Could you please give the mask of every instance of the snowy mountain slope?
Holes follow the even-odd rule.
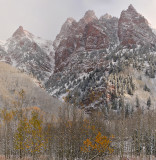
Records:
[[[47,91],[52,95],[62,100],[78,106],[82,108],[99,108],[103,107],[110,108],[117,110],[124,98],[126,103],[130,103],[135,107],[135,100],[137,96],[139,97],[143,106],[147,108],[146,101],[150,96],[153,102],[156,98],[152,96],[153,92],[152,89],[150,93],[144,92],[144,96],[141,97],[142,88],[140,88],[139,82],[133,71],[141,69],[141,73],[144,78],[141,83],[145,86],[145,77],[152,82],[155,76],[156,66],[156,59],[155,55],[156,47],[156,36],[153,32],[147,20],[140,14],[136,10],[131,4],[126,11],[125,9],[121,14],[119,19],[106,14],[98,19],[93,11],[87,11],[84,17],[77,22],[72,18],[67,19],[67,20],[62,27],[60,32],[54,41],[55,61],[55,69],[54,74],[51,75],[49,79],[45,84]],[[119,75],[129,69],[130,66],[133,69],[127,74]],[[149,88],[152,88],[150,84]]]
[[[156,29],[155,28],[151,28],[154,34],[156,35]]]
[[[108,48],[110,46],[108,45],[113,45],[118,43],[117,32],[118,23],[118,19],[114,17],[108,19],[107,17],[100,18],[100,20],[96,17],[94,11],[87,11],[83,17],[77,22],[73,19],[67,19],[67,20],[63,25],[60,32],[57,36],[54,42],[55,54],[55,72],[58,72],[62,70],[67,64],[68,58],[77,52],[95,50]]]
[[[1,62],[0,63],[0,89],[1,87],[0,94],[0,108],[6,107],[9,108],[13,106],[13,100],[14,102],[17,95],[17,93],[23,89],[24,90],[26,95],[24,101],[27,107],[28,106],[29,107],[36,106],[40,108],[44,111],[53,113],[56,115],[57,115],[59,107],[63,106],[62,105],[62,103],[56,99],[47,94],[45,90],[39,87],[40,86],[35,83],[38,81],[31,77],[8,64]]]
[[[76,21],[72,18],[68,18],[62,27],[60,32],[54,41],[55,59],[55,72],[62,71],[67,65],[68,58],[77,52],[77,53],[85,51],[98,50],[113,48],[118,47],[128,47],[130,48],[137,47],[137,45],[150,45],[152,46],[156,44],[156,36],[153,32],[147,20],[140,14],[136,10],[131,4],[127,10],[122,11],[119,19],[106,14],[98,19],[93,11],[87,11],[84,16],[78,21]]]
[[[119,18],[113,17],[107,13],[98,19],[93,11],[89,10],[85,14],[78,22],[72,18],[68,18],[62,27],[60,32],[57,36],[53,43],[35,36],[24,29],[20,26],[13,35],[12,37],[5,42],[0,42],[0,60],[8,63],[32,75],[42,82],[49,94],[62,100],[78,106],[82,108],[99,108],[103,106],[108,106],[105,108],[112,108],[115,110],[119,109],[121,103],[125,98],[125,102],[135,105],[134,99],[138,96],[141,100],[141,105],[147,108],[146,101],[150,96],[153,102],[155,99],[155,95],[152,87],[155,83],[156,63],[156,37],[147,20],[140,14],[136,10],[131,4],[127,10],[123,10]],[[139,96],[143,89],[141,88],[139,83],[144,85],[149,78],[149,87],[151,91],[150,93],[145,92],[143,96]],[[139,70],[143,78],[139,81],[134,73]],[[131,71],[127,74],[122,74],[127,70],[132,67]]]
[[[12,37],[8,39],[5,43],[1,44],[2,52],[1,62],[2,61],[4,61],[32,75],[43,82],[45,82],[53,72],[55,63],[54,60],[54,54],[52,42],[47,40],[43,40],[42,38],[34,36],[34,35],[25,30],[20,26],[15,32]]]

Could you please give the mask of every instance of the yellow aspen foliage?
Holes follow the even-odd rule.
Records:
[[[114,149],[113,151],[113,148],[111,148],[111,140],[107,137],[102,135],[101,132],[98,132],[98,133],[94,139],[93,140],[87,139],[83,142],[83,146],[81,147],[81,151],[84,152],[92,152],[106,154],[106,153],[109,154],[113,153]]]
[[[18,150],[20,150],[24,151],[28,148],[27,143],[27,137],[29,125],[28,120],[27,118],[23,118],[23,119],[19,121],[17,130],[15,134],[15,148]]]
[[[42,122],[42,118],[40,116],[38,111],[32,111],[31,119],[29,121],[28,131],[27,146],[29,147],[27,147],[32,154],[34,155],[39,154],[42,150],[43,152],[44,144],[45,146],[43,134]]]
[[[17,130],[15,134],[15,148],[21,152],[22,154],[24,150],[25,151],[32,154],[33,156],[34,157],[35,157],[43,151],[45,143],[44,140],[42,124],[42,116],[40,116],[37,108],[36,108],[32,111],[30,119],[27,119],[24,115],[23,118],[19,120],[18,126]]]
[[[15,94],[16,96],[16,100],[11,103],[13,103],[13,107],[17,109],[21,107],[22,107],[25,97],[26,94],[24,90],[23,89]]]
[[[89,95],[89,104],[90,104],[97,100],[102,96],[102,92],[98,91],[94,91],[92,89]]]
[[[12,111],[8,111],[8,110],[4,108],[1,112],[1,117],[2,115],[3,120],[5,123],[9,123],[13,118],[13,112]]]
[[[66,126],[67,128],[71,128],[73,124],[72,125],[72,121],[67,121]]]
[[[51,125],[53,124],[49,123],[46,125],[46,131],[44,132],[45,136],[45,147],[49,142],[50,144],[50,142],[52,139],[51,135],[52,133],[51,134],[52,130],[51,130],[53,126]]]
[[[32,109],[33,110],[39,112],[41,112],[41,109],[38,107],[37,106],[33,106]]]

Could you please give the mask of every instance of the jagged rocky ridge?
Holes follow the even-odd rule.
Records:
[[[146,19],[142,15],[138,13],[131,4],[126,11],[123,10],[119,19],[106,14],[98,19],[93,11],[87,11],[83,18],[77,22],[72,18],[68,18],[62,27],[54,42],[55,60],[55,70],[45,85],[48,92],[52,95],[82,108],[105,108],[114,108],[116,111],[124,103],[128,105],[129,103],[133,104],[132,106],[136,107],[135,101],[139,97],[142,106],[147,107],[146,101],[151,96],[153,102],[155,98],[155,90],[152,89],[153,79],[155,76],[155,69],[156,60],[155,56],[156,46],[155,48],[156,37]],[[147,88],[149,87],[151,92],[147,92],[144,87],[149,80],[150,82]],[[143,96],[140,92],[147,96],[143,98]],[[134,110],[131,106],[128,110]]]
[[[122,11],[120,18],[112,17],[107,14],[103,16],[98,19],[95,15],[94,11],[87,11],[82,19],[80,19],[77,23],[74,19],[70,18],[66,21],[62,27],[60,32],[57,36],[54,42],[55,54],[55,72],[61,71],[67,64],[68,58],[74,54],[75,52],[95,50],[113,48],[117,46],[125,46],[130,48],[135,47],[138,45],[155,45],[156,39],[156,35],[152,31],[146,19],[136,11],[131,4],[126,11]]]
[[[10,38],[5,42],[3,42],[0,46],[0,60],[8,63],[28,73],[33,75],[36,78],[43,82],[45,82],[53,72],[54,66],[54,58],[53,45],[51,41],[45,40],[39,37],[37,37],[25,30],[24,30],[22,26],[20,26],[14,33],[11,38]]]

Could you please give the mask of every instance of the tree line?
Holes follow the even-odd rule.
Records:
[[[101,110],[95,110],[89,115],[84,114],[83,110],[80,110],[73,106],[67,105],[60,109],[57,119],[52,115],[54,114],[46,113],[37,107],[30,107],[25,105],[25,91],[21,90],[18,94],[11,109],[3,108],[0,113],[0,118],[1,122],[0,127],[0,155],[4,156],[5,159],[28,159],[37,160],[41,159],[50,160],[63,160],[65,159],[70,160],[79,159],[92,160],[106,157],[111,159],[116,156],[123,159],[126,155],[133,156],[149,156],[151,155],[156,156],[156,126],[155,121],[156,113],[149,110],[143,110],[139,106],[133,114],[126,114],[126,106],[124,106],[120,114],[112,110],[107,113]]]

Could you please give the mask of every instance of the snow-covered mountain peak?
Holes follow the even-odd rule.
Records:
[[[61,34],[65,35],[69,34],[70,30],[70,28],[74,22],[76,22],[76,20],[74,20],[74,19],[70,17],[71,18],[67,18],[67,19],[63,25],[62,24],[61,31],[60,30]]]
[[[67,18],[67,19],[65,23],[69,25],[72,25],[73,22],[76,22],[74,18],[71,17]]]
[[[16,38],[21,37],[27,36],[30,37],[32,36],[32,34],[25,30],[24,29],[22,26],[18,26],[20,27],[14,32],[12,37]]]
[[[127,10],[128,11],[133,11],[137,12],[133,5],[131,4],[130,4]]]
[[[141,44],[142,45],[147,44],[152,45],[150,44],[155,44],[156,40],[156,36],[155,35],[152,31],[147,20],[147,19],[137,12],[133,6],[131,4],[126,11],[122,11],[119,21],[118,29],[118,33],[119,39],[122,45],[130,46],[135,45]]]
[[[53,72],[55,63],[54,60],[53,42],[48,40],[45,40],[32,34],[26,30],[25,31],[21,25],[14,33],[12,37],[11,37],[4,43],[0,43],[0,61],[3,61],[8,63],[32,75],[43,82],[46,81]]]
[[[89,10],[85,13],[84,17],[79,21],[84,20],[86,24],[87,23],[88,23],[94,20],[97,20],[97,18],[94,11],[93,10]]]
[[[133,21],[133,19],[137,19],[144,16],[142,16],[142,15],[137,12],[137,10],[132,6],[134,5],[130,5],[127,10],[124,10],[121,12],[121,16],[119,17],[123,16],[127,18],[131,18]]]
[[[107,19],[111,19],[112,17],[110,14],[106,13],[106,14],[100,17],[101,20],[101,18],[104,19],[102,18]]]

